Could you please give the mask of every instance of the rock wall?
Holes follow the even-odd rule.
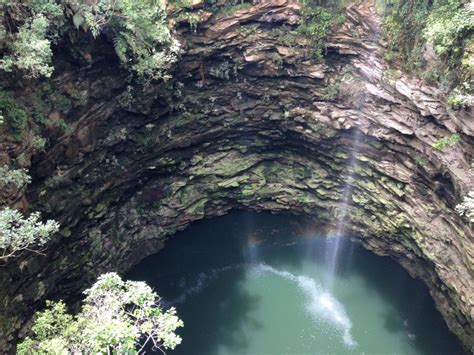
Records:
[[[347,6],[345,23],[331,35],[323,63],[310,56],[310,40],[301,37],[287,38],[284,34],[297,25],[301,5],[289,0],[255,2],[253,6],[226,16],[203,12],[195,33],[184,23],[177,28],[184,51],[170,81],[142,87],[129,86],[117,64],[112,63],[107,42],[91,51],[91,61],[83,65],[59,56],[52,84],[69,96],[73,90],[86,96],[66,114],[71,131],[57,138],[53,146],[32,162],[33,182],[26,195],[31,207],[59,220],[62,234],[49,246],[47,255],[20,257],[0,272],[1,327],[0,346],[5,348],[26,331],[31,314],[48,299],[65,299],[73,304],[81,291],[91,284],[99,273],[112,270],[122,272],[163,247],[165,239],[197,220],[224,214],[232,208],[305,215],[332,231],[345,204],[349,205],[345,230],[360,237],[361,244],[379,254],[389,255],[399,261],[413,276],[423,278],[450,328],[470,351],[474,351],[474,232],[453,210],[462,195],[474,188],[474,173],[469,169],[473,155],[474,123],[468,111],[454,113],[447,110],[439,91],[388,67],[383,60],[384,45],[380,38],[379,20],[372,7],[364,4]],[[459,132],[461,140],[443,152],[432,148],[433,141]]]

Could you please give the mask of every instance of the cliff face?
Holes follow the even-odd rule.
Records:
[[[474,188],[474,176],[470,166],[473,154],[474,124],[469,111],[448,112],[438,91],[389,68],[383,60],[384,45],[379,39],[379,24],[373,8],[364,4],[348,6],[345,23],[331,35],[323,63],[309,56],[309,40],[299,37],[290,38],[283,32],[297,24],[301,6],[288,0],[257,3],[227,16],[203,12],[196,33],[183,25],[180,34],[184,52],[174,71],[172,80],[141,88],[129,87],[117,65],[109,63],[107,44],[91,53],[90,63],[79,66],[60,58],[52,85],[66,94],[83,93],[80,104],[69,109],[66,117],[71,129],[56,140],[52,147],[32,161],[33,182],[26,195],[30,205],[61,222],[62,235],[49,246],[47,255],[17,259],[0,273],[0,294],[3,331],[10,336],[0,337],[0,347],[22,334],[33,311],[47,299],[77,300],[78,294],[103,271],[126,271],[138,261],[162,248],[167,237],[198,219],[221,215],[234,208],[305,215],[331,230],[337,223],[344,204],[349,204],[345,232],[359,236],[359,241],[370,250],[395,258],[413,275],[424,280],[448,324],[470,351],[474,351],[474,232],[453,210],[462,195]],[[433,148],[433,142],[458,131],[461,141],[442,152]],[[21,192],[12,200],[23,201]]]

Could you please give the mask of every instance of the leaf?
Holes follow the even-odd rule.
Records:
[[[82,26],[85,20],[83,16],[79,14],[74,14],[73,18],[72,18],[74,26],[77,28],[75,29],[79,29],[80,26]]]

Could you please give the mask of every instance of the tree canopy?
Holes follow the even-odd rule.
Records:
[[[179,319],[174,308],[165,311],[160,307],[158,295],[144,282],[124,281],[115,273],[108,273],[99,277],[98,281],[89,289],[84,292],[86,296],[81,311],[75,315],[67,314],[64,302],[48,302],[46,310],[38,313],[32,328],[33,336],[26,338],[18,347],[18,354],[120,354],[143,353],[146,345],[156,349],[173,349],[181,342],[181,338],[175,333],[176,328],[183,326],[183,322]]]

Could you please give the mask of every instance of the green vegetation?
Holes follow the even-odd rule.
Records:
[[[458,215],[464,216],[467,218],[470,223],[474,223],[474,191],[470,191],[466,196],[464,196],[462,203],[456,206],[456,211],[460,214]]]
[[[8,2],[4,0],[0,2],[0,13],[3,20],[0,26],[2,30],[3,38],[7,45],[7,53],[4,57],[0,59],[0,68],[6,71],[11,71],[15,68],[20,70],[28,77],[36,78],[42,76],[49,77],[53,70],[52,63],[52,52],[51,45],[57,40],[59,33],[59,28],[63,23],[63,8],[53,0],[31,0],[20,6],[14,2]]]
[[[176,312],[174,308],[164,311],[159,307],[159,298],[145,282],[123,281],[116,273],[108,273],[99,277],[98,281],[89,289],[84,292],[86,296],[81,312],[74,316],[66,313],[66,305],[62,302],[48,302],[46,310],[37,314],[32,330],[34,335],[25,339],[18,347],[18,354],[127,354],[144,353],[144,347],[150,344],[156,350],[173,349],[181,342],[181,338],[174,333],[176,329],[183,326],[183,322],[176,316]]]
[[[275,39],[280,43],[288,47],[294,47],[302,44],[298,41],[298,33],[295,31],[289,31],[283,30],[280,28],[276,28],[272,29],[272,34]]]
[[[239,69],[240,69],[238,64],[227,60],[225,60],[210,68],[210,75],[224,80],[230,80],[231,77],[237,75]]]
[[[422,58],[422,53],[423,39],[422,34],[428,11],[428,0],[417,1],[400,0],[388,1],[385,8],[384,31],[386,36],[389,40],[389,51],[385,57],[388,60],[401,60],[405,69],[412,72],[421,67],[423,63]]]
[[[7,125],[12,135],[16,140],[20,140],[27,126],[28,119],[28,115],[25,107],[15,102],[10,92],[0,90],[0,116],[2,117],[2,121]]]
[[[26,76],[35,78],[43,76],[49,77],[53,73],[52,58],[52,45],[58,41],[63,32],[81,28],[94,36],[105,35],[113,41],[116,53],[123,66],[142,80],[147,80],[167,78],[167,68],[174,62],[179,51],[178,43],[173,40],[166,18],[165,2],[157,0],[96,0],[87,2],[72,0],[62,0],[58,2],[51,0],[30,0],[17,7],[16,3],[0,0],[0,12],[2,19],[0,34],[0,41],[5,43],[6,53],[0,60],[0,68],[6,71],[21,70]],[[71,18],[66,18],[67,13]]]
[[[460,89],[460,87],[457,87],[453,89],[450,93],[447,101],[448,103],[453,109],[458,110],[463,108],[469,106],[471,101],[472,101],[472,95],[469,94],[473,91],[469,84],[465,85],[463,84],[465,88],[465,90]]]
[[[297,29],[293,31],[282,30],[281,28],[274,28],[271,33],[279,43],[289,47],[305,46],[301,42],[301,36],[309,38],[311,42],[311,55],[317,59],[322,61],[326,47],[326,40],[330,33],[332,28],[343,23],[345,18],[341,10],[342,2],[339,1],[331,3],[318,2],[309,0],[304,0],[299,25]]]
[[[247,3],[241,0],[235,0],[219,8],[219,13],[220,13],[226,16],[231,15],[237,11],[251,7],[251,3]]]
[[[32,138],[31,145],[35,152],[43,151],[46,145],[46,139],[42,137],[38,136],[35,136]]]
[[[300,23],[298,28],[298,32],[303,35],[311,37],[312,49],[312,53],[317,59],[322,59],[325,48],[325,41],[330,32],[333,25],[341,24],[344,20],[344,16],[340,11],[338,7],[333,5],[321,6],[319,0],[316,5],[310,0],[302,0],[303,4]]]
[[[426,25],[423,33],[428,42],[432,44],[437,54],[441,55],[450,54],[456,54],[462,47],[460,40],[462,40],[463,35],[474,29],[474,24],[466,5],[463,1],[457,0],[447,0],[443,1],[437,1],[426,20]]]
[[[410,73],[421,76],[426,80],[439,83],[441,87],[449,94],[449,103],[456,109],[462,108],[472,97],[474,88],[471,83],[474,67],[474,21],[468,9],[468,2],[464,0],[437,0],[433,1],[425,0],[418,1],[400,0],[394,0],[389,2],[385,9],[384,31],[389,43],[389,50],[385,57],[391,61],[397,61],[402,64],[403,68]],[[426,70],[427,63],[424,57],[426,51],[425,42],[431,46],[436,56],[434,64],[430,63],[430,69]]]
[[[324,88],[324,93],[322,97],[323,99],[328,101],[332,101],[338,98],[339,94],[340,86],[340,82],[338,81],[336,81],[329,84],[329,85]]]
[[[352,72],[347,72],[337,77],[329,84],[324,88],[324,93],[322,97],[325,100],[329,101],[333,101],[337,99],[343,99],[349,101],[356,107],[358,106],[357,100],[359,102],[360,97],[363,92],[363,90],[358,83],[357,79]]]
[[[172,13],[170,17],[178,23],[188,23],[192,31],[196,32],[199,21],[205,10],[220,14],[225,16],[229,16],[235,13],[236,11],[249,8],[252,6],[251,2],[242,0],[230,0],[226,1],[208,0],[203,1],[203,3],[199,5],[199,9],[194,9],[192,0],[171,0],[167,3],[171,4]]]
[[[398,70],[394,69],[386,69],[385,71],[384,69],[382,76],[382,80],[385,82],[392,82],[397,80],[401,77],[402,73]]]
[[[0,260],[6,260],[17,255],[25,250],[38,252],[40,248],[49,241],[54,233],[58,231],[59,227],[58,223],[50,219],[45,223],[41,222],[39,212],[33,213],[25,219],[19,211],[6,207],[0,211]]]
[[[0,166],[0,187],[4,187],[11,184],[19,188],[31,182],[31,177],[27,173],[27,169],[11,169],[7,166]]]
[[[15,40],[11,46],[11,54],[3,58],[0,68],[6,71],[11,71],[14,66],[25,72],[27,77],[35,77],[44,76],[49,77],[53,70],[51,63],[52,53],[50,41],[46,39],[48,27],[48,21],[43,15],[37,15],[20,28]]]
[[[433,148],[434,148],[441,151],[445,151],[448,147],[452,147],[453,146],[459,142],[460,138],[459,134],[455,133],[448,137],[444,137],[437,140],[432,144]]]
[[[211,0],[205,0],[205,8],[207,8],[214,12],[225,15],[226,16],[231,15],[237,11],[248,8],[252,6],[252,2],[248,0],[229,0],[225,1]]]
[[[170,64],[175,61],[176,55],[179,51],[179,46],[173,40],[166,21],[166,11],[164,2],[156,0],[102,0],[90,4],[79,1],[73,1],[75,12],[73,20],[76,27],[88,28],[96,38],[107,29],[113,41],[116,53],[122,64],[130,68],[140,78],[146,80],[167,78],[166,72]]]
[[[189,24],[190,28],[193,32],[197,31],[198,24],[202,14],[201,10],[197,12],[191,12],[185,11],[181,12],[175,17],[176,21],[181,22],[186,22]]]

